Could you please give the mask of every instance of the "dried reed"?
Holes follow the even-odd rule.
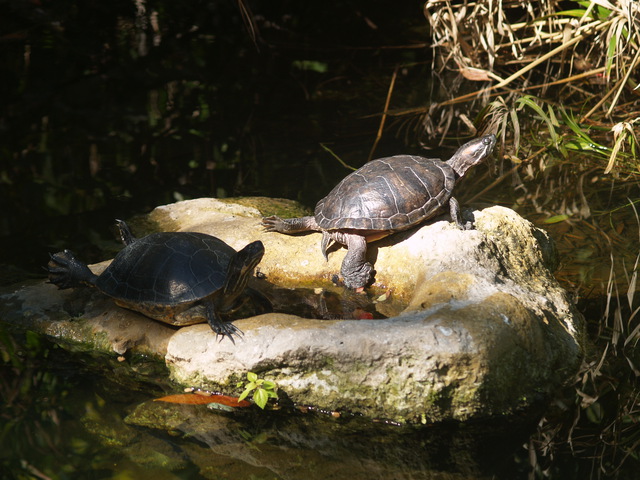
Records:
[[[597,0],[576,2],[576,8],[566,9],[566,3],[558,0],[524,1],[507,0],[481,1],[428,0],[423,7],[431,31],[434,81],[448,85],[441,92],[444,98],[424,107],[410,109],[385,111],[385,115],[419,115],[423,120],[421,128],[428,137],[440,139],[454,131],[476,135],[475,129],[497,131],[503,138],[502,144],[516,160],[520,151],[523,126],[535,132],[543,125],[548,133],[546,145],[565,157],[568,150],[579,150],[595,156],[610,173],[615,166],[627,171],[636,171],[637,141],[634,129],[640,118],[640,97],[634,73],[640,61],[640,3],[635,0]],[[477,112],[476,128],[467,120],[471,112]],[[607,132],[613,132],[614,142],[610,146]],[[480,82],[482,87],[474,88]]]

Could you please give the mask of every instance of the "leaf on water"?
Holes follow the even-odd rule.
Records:
[[[217,403],[228,406],[235,407],[248,407],[252,404],[247,401],[239,400],[238,398],[224,395],[216,395],[206,396],[189,393],[184,394],[176,394],[154,399],[154,401],[161,401],[170,403],[187,404],[191,404],[195,405],[204,404]]]
[[[191,393],[187,393],[183,394],[177,394],[166,396],[159,398],[153,400],[171,403],[188,404],[207,404],[212,402],[212,396],[207,396],[199,395]]]
[[[243,408],[250,407],[251,405],[250,401],[240,400],[238,399],[240,398],[223,395],[215,395],[211,397],[207,397],[209,401],[208,403],[216,403],[236,408]]]

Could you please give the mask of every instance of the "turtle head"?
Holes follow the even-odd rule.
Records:
[[[474,139],[460,147],[450,160],[447,162],[455,171],[458,177],[462,177],[469,168],[478,164],[485,160],[491,153],[496,143],[496,138],[494,134],[489,134],[478,138]]]
[[[261,260],[265,251],[263,243],[258,240],[247,245],[232,257],[227,268],[227,276],[223,288],[226,304],[232,304],[238,296],[242,294],[255,268]]]

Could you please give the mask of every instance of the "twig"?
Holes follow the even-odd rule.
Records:
[[[557,47],[546,54],[538,58],[513,74],[501,82],[486,88],[449,100],[439,103],[438,106],[442,106],[451,105],[477,96],[486,92],[494,90],[505,86],[537,66],[538,65],[543,62],[584,39],[585,35],[580,35],[567,42]],[[611,21],[603,22],[600,26],[600,30],[612,22]]]
[[[398,66],[396,66],[393,73],[389,86],[384,108],[377,134],[375,139],[371,150],[368,157],[368,161],[371,161],[372,157],[382,136],[383,131],[393,90],[397,76]]]
[[[606,67],[599,67],[579,74],[573,75],[569,77],[538,85],[532,85],[521,89],[522,91],[533,90],[531,89],[542,88],[557,85],[570,82],[602,73],[606,70]]]
[[[612,102],[607,112],[607,116],[610,116],[612,111],[615,106],[624,87],[624,86],[628,80],[630,75],[632,71],[634,71],[640,59],[640,49],[638,49],[631,67],[627,71],[625,75],[620,83],[620,87],[617,90],[615,97]]]
[[[519,91],[527,91],[571,82],[595,75],[599,74],[605,71],[607,67],[600,67],[588,71],[565,78],[538,85],[531,85],[527,87],[520,88]],[[386,115],[399,116],[410,114],[420,114],[428,112],[428,107],[414,107],[416,108],[397,110],[389,110]],[[464,95],[447,101],[446,103],[449,104],[461,103],[467,99],[468,95]],[[504,92],[494,92],[492,96],[500,95]],[[592,113],[592,111],[583,118],[583,119]],[[482,91],[474,92],[476,93],[481,93]],[[611,94],[611,91],[607,96]],[[443,105],[443,103],[438,105]]]
[[[336,154],[328,147],[324,144],[320,142],[320,145],[323,149],[329,153],[344,167],[355,171],[358,169],[347,164]]]

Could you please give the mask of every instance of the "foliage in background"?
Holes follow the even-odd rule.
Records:
[[[68,247],[71,238],[79,254],[93,262],[104,259],[96,245],[104,238],[114,238],[109,228],[115,218],[125,218],[180,199],[250,195],[279,196],[312,205],[346,173],[318,145],[324,142],[348,161],[365,163],[375,119],[362,116],[375,110],[386,87],[378,74],[385,65],[407,64],[402,75],[412,87],[397,94],[418,101],[426,96],[423,89],[412,88],[417,80],[424,81],[425,31],[419,3],[399,3],[391,12],[384,3],[336,0],[329,10],[324,2],[273,2],[193,0],[178,3],[164,0],[116,0],[106,3],[62,0],[54,2],[4,2],[0,25],[0,204],[12,206],[0,218],[0,262],[15,262],[14,247],[33,249],[20,260],[33,259],[32,271],[38,272],[47,252]]]
[[[637,140],[634,130],[640,114],[640,94],[634,73],[640,61],[640,3],[634,0],[562,2],[558,0],[524,1],[499,0],[492,2],[471,1],[428,0],[423,9],[430,26],[434,52],[433,71],[441,86],[439,95],[443,100],[432,103],[423,112],[412,112],[424,115],[424,129],[429,137],[440,138],[452,131],[475,131],[468,113],[475,111],[484,123],[480,127],[501,132],[503,150],[515,157],[528,159],[540,153],[540,146],[552,149],[564,158],[570,149],[589,154],[610,173],[616,164],[621,171],[637,173]],[[531,144],[528,136],[538,137],[539,145]],[[527,143],[520,142],[527,135]]]
[[[239,166],[247,151],[243,144],[243,126],[254,102],[235,78],[245,75],[250,78],[258,65],[253,45],[245,32],[235,5],[190,2],[177,6],[168,1],[148,6],[146,1],[116,1],[84,8],[72,0],[38,6],[11,4],[0,22],[4,34],[1,55],[4,67],[1,80],[3,111],[0,115],[0,187],[10,195],[20,195],[20,185],[31,194],[9,200],[24,213],[44,207],[52,216],[98,210],[116,199],[156,197],[163,191],[163,201],[171,201],[178,185],[184,185],[181,195],[188,195],[195,177],[209,193],[233,187],[213,173],[241,169],[240,177],[247,174],[249,163]],[[217,75],[206,67],[207,57],[235,66],[234,76]],[[249,61],[235,61],[244,55]],[[235,113],[222,117],[221,111]],[[9,229],[14,225],[0,225]]]

